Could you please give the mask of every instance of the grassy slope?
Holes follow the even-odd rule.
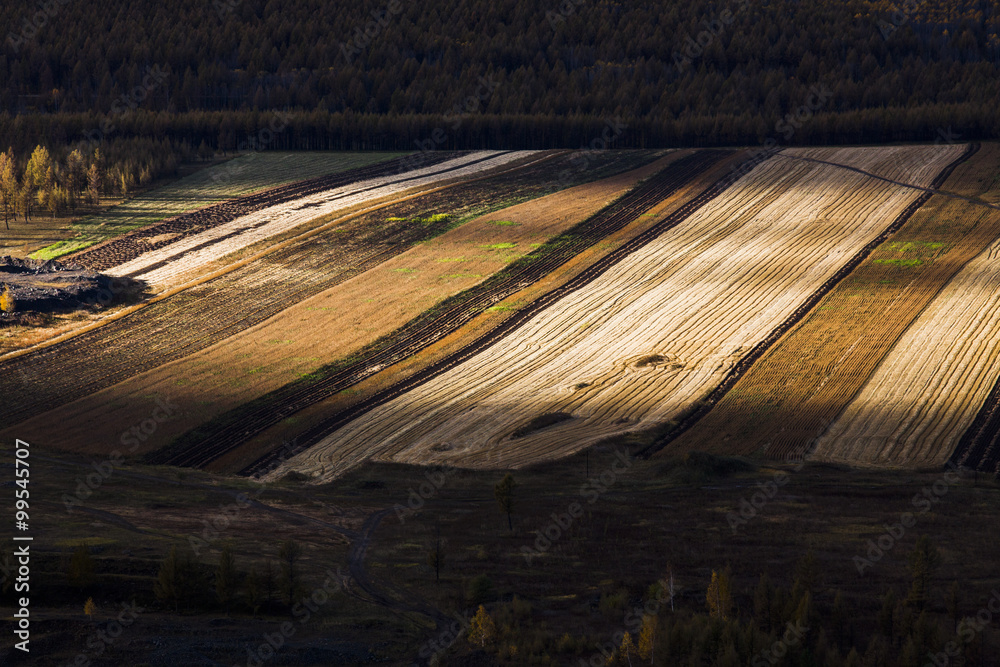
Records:
[[[158,565],[172,545],[190,554],[190,539],[242,490],[281,514],[257,507],[239,512],[196,558],[210,578],[222,543],[231,543],[241,573],[277,560],[279,542],[291,538],[303,545],[302,573],[310,591],[328,568],[345,567],[348,542],[329,525],[356,531],[372,512],[407,505],[422,488],[418,512],[388,513],[376,530],[364,566],[379,589],[424,600],[445,612],[469,612],[468,586],[475,576],[488,576],[496,592],[485,599],[487,609],[499,617],[504,601],[517,594],[529,606],[513,630],[523,658],[505,664],[527,664],[528,652],[545,652],[564,665],[589,657],[623,625],[623,616],[671,563],[677,584],[679,614],[704,611],[704,593],[712,570],[731,566],[739,617],[745,621],[753,610],[753,587],[763,571],[777,584],[790,587],[793,566],[807,550],[814,550],[822,567],[813,602],[824,619],[837,589],[852,610],[849,635],[863,654],[884,590],[904,597],[909,581],[906,557],[919,535],[928,535],[942,552],[942,565],[931,580],[931,616],[944,622],[948,586],[960,580],[960,614],[975,614],[999,582],[987,527],[1000,509],[1000,488],[995,483],[966,479],[950,487],[929,513],[917,512],[911,499],[939,477],[925,474],[856,472],[830,466],[784,467],[789,476],[777,495],[734,534],[726,519],[776,471],[715,464],[710,460],[634,462],[605,481],[607,488],[590,503],[595,487],[586,481],[610,472],[615,454],[609,447],[517,473],[512,533],[492,493],[502,472],[451,472],[429,487],[425,470],[401,465],[365,465],[331,485],[302,490],[292,481],[271,485],[259,494],[253,484],[198,472],[131,466],[116,470],[71,513],[59,501],[93,470],[89,459],[60,454],[57,461],[32,448],[32,535],[32,648],[45,649],[37,664],[65,665],[83,650],[93,626],[79,614],[88,595],[98,604],[97,622],[113,617],[124,600],[134,600],[149,611],[103,656],[108,664],[138,664],[172,655],[181,665],[188,646],[227,665],[246,660],[245,642],[255,644],[289,617],[280,604],[269,605],[254,622],[240,594],[228,619],[211,598],[212,585],[202,586],[203,601],[178,615],[151,595]],[[305,650],[354,641],[391,665],[409,665],[422,643],[435,636],[423,616],[400,614],[338,594],[308,624],[296,625],[295,649],[284,648],[302,664],[363,664],[363,660],[330,661]],[[852,560],[906,510],[917,513],[917,523],[861,578]],[[526,563],[520,550],[572,502],[581,502],[585,511],[544,554]],[[88,543],[97,565],[97,585],[84,592],[66,585],[69,554],[80,543]],[[445,557],[439,583],[426,561],[439,529]],[[442,664],[457,664],[456,656],[474,650],[464,637],[448,650]],[[563,634],[571,635],[577,656],[557,648]],[[986,633],[986,650],[997,650],[997,632]],[[624,589],[624,609],[610,598]]]
[[[49,259],[68,254],[161,220],[248,193],[367,165],[394,157],[402,153],[311,152],[307,153],[266,152],[247,154],[221,164],[197,172],[178,181],[143,194],[114,207],[99,215],[89,216],[71,225],[72,237],[55,243],[32,254],[34,258]]]

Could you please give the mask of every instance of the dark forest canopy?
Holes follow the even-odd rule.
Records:
[[[70,143],[86,137],[148,136],[231,150],[276,122],[274,111],[283,111],[280,132],[262,135],[273,148],[413,148],[443,126],[446,138],[440,147],[576,147],[600,137],[607,120],[628,126],[616,140],[616,147],[692,144],[758,143],[771,136],[782,143],[812,143],[931,140],[946,135],[968,138],[1000,137],[1000,1],[868,1],[770,0],[615,2],[591,0],[423,0],[364,0],[336,3],[319,0],[180,0],[168,3],[138,0],[95,3],[49,0],[36,6],[8,2],[0,11],[0,25],[7,29],[0,55],[0,139],[20,152],[39,142]],[[829,91],[816,104],[815,90]]]

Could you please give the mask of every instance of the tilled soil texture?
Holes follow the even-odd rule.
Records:
[[[134,231],[67,257],[68,261],[99,271],[114,267],[136,258],[145,253],[161,248],[198,233],[268,207],[289,202],[314,194],[360,181],[399,174],[405,167],[407,158],[397,158],[381,163],[296,183],[245,196],[174,217]],[[464,154],[456,152],[431,153],[423,167],[430,166],[444,162]]]
[[[293,413],[318,402],[429,346],[462,326],[485,309],[535,282],[585,249],[625,226],[707,168],[732,153],[724,151],[701,151],[674,162],[603,210],[568,232],[547,243],[475,287],[445,301],[400,329],[350,358],[320,370],[312,375],[227,414],[182,438],[172,447],[151,457],[154,462],[191,466],[203,466]],[[344,416],[336,414],[331,421],[307,432],[299,441],[300,449],[316,443]],[[256,463],[254,469],[270,465],[267,460]]]
[[[960,199],[935,196],[914,212],[906,210],[887,231],[893,232],[861,264],[820,299],[814,308],[735,382],[730,390],[698,423],[668,446],[674,452],[696,450],[797,459],[813,449],[817,437],[850,403],[908,329],[949,280],[1000,234],[1000,213]],[[989,145],[960,166],[942,183],[946,170],[935,185],[965,196],[976,196],[988,189],[1000,159],[1000,147]],[[854,445],[830,443],[828,458],[839,452],[855,464],[868,459]]]
[[[511,332],[444,363],[440,375],[415,385],[341,427],[289,464],[290,468],[326,482],[367,457],[413,463],[484,467],[519,467],[566,455],[600,440],[663,424],[690,409],[714,389],[737,364],[861,249],[878,237],[895,214],[918,197],[912,189],[829,165],[774,158],[671,227],[626,251],[592,278],[527,311]],[[962,147],[923,147],[879,149],[819,149],[817,155],[925,186],[962,151]],[[563,413],[574,417],[513,439],[538,419]]]
[[[694,151],[674,151],[650,163],[622,173],[497,210],[464,223],[290,307],[259,324],[207,348],[158,367],[16,425],[16,438],[42,442],[50,440],[52,424],[60,424],[58,448],[95,454],[120,439],[123,424],[137,424],[147,418],[155,397],[167,397],[177,410],[133,454],[141,456],[165,446],[175,438],[227,412],[282,387],[332,361],[350,356],[451,296],[458,294],[505,268],[515,260],[581,222],[672,161],[682,158]],[[498,322],[509,311],[502,305],[483,313],[482,317]],[[244,463],[264,453],[251,446],[244,457]],[[573,260],[587,264],[582,254]],[[413,356],[406,363],[419,363]]]
[[[352,218],[346,225],[328,229],[273,252],[256,261],[63,342],[0,363],[0,395],[5,396],[5,409],[1,417],[3,429],[150,369],[202,349],[261,322],[284,309],[352,277],[467,219],[562,188],[619,173],[657,158],[658,152],[608,152],[569,182],[560,179],[560,172],[571,165],[571,154],[473,182],[463,183]]]

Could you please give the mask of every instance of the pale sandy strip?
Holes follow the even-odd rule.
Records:
[[[1000,375],[1000,246],[999,240],[974,259],[954,277],[903,335],[860,392],[820,440],[814,456],[820,459],[903,466],[942,464],[946,460]]]
[[[589,285],[554,304],[498,344],[432,380],[353,421],[291,462],[288,466],[327,481],[368,457],[410,462],[516,466],[569,453],[612,434],[643,427],[672,418],[709,392],[741,356],[771,331],[860,248],[877,235],[919,193],[836,167],[775,159],[758,167],[729,190],[668,233],[626,258]],[[850,165],[918,185],[926,185],[964,149],[960,147],[816,149],[792,152]],[[533,417],[552,412],[570,412],[575,419],[522,439],[510,440],[509,433]],[[654,353],[666,358],[656,367],[636,368],[635,359]]]
[[[484,152],[475,153],[431,167],[365,181],[330,190],[280,205],[269,207],[189,237],[163,248],[148,253],[108,271],[113,276],[131,275],[154,285],[163,284],[181,274],[216,261],[221,257],[320,217],[348,207],[439,181],[478,173],[530,155],[527,150],[500,155],[474,165],[460,166],[496,153]],[[391,183],[404,176],[413,179],[400,183]],[[163,267],[150,268],[161,262],[168,262]],[[453,169],[442,173],[436,173],[446,169]]]

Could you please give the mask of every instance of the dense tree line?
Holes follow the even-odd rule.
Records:
[[[118,139],[93,145],[81,142],[68,146],[59,146],[52,152],[45,146],[37,144],[31,152],[18,153],[10,149],[0,155],[0,207],[7,230],[11,220],[19,218],[26,222],[43,211],[53,216],[66,212],[75,213],[80,206],[98,206],[102,196],[115,195],[126,198],[138,187],[148,186],[156,178],[175,173],[182,160],[194,158],[195,154],[186,144],[174,144],[168,139],[130,138]]]
[[[786,140],[790,143],[846,141],[928,140],[950,127],[964,138],[997,136],[998,70],[1000,63],[1000,4],[995,0],[953,0],[943,3],[795,0],[669,3],[593,3],[574,0],[412,2],[375,0],[335,5],[318,0],[237,0],[111,3],[96,12],[91,5],[53,0],[41,9],[14,4],[0,8],[0,24],[9,27],[0,59],[0,135],[9,144],[31,129],[33,139],[67,143],[86,137],[131,136],[164,137],[231,151],[267,126],[274,111],[292,112],[269,148],[412,148],[440,125],[451,129],[446,146],[580,145],[600,136],[602,123],[616,117],[630,124],[621,146],[758,142],[775,133],[776,123],[805,104],[813,85],[829,90],[825,103]]]

